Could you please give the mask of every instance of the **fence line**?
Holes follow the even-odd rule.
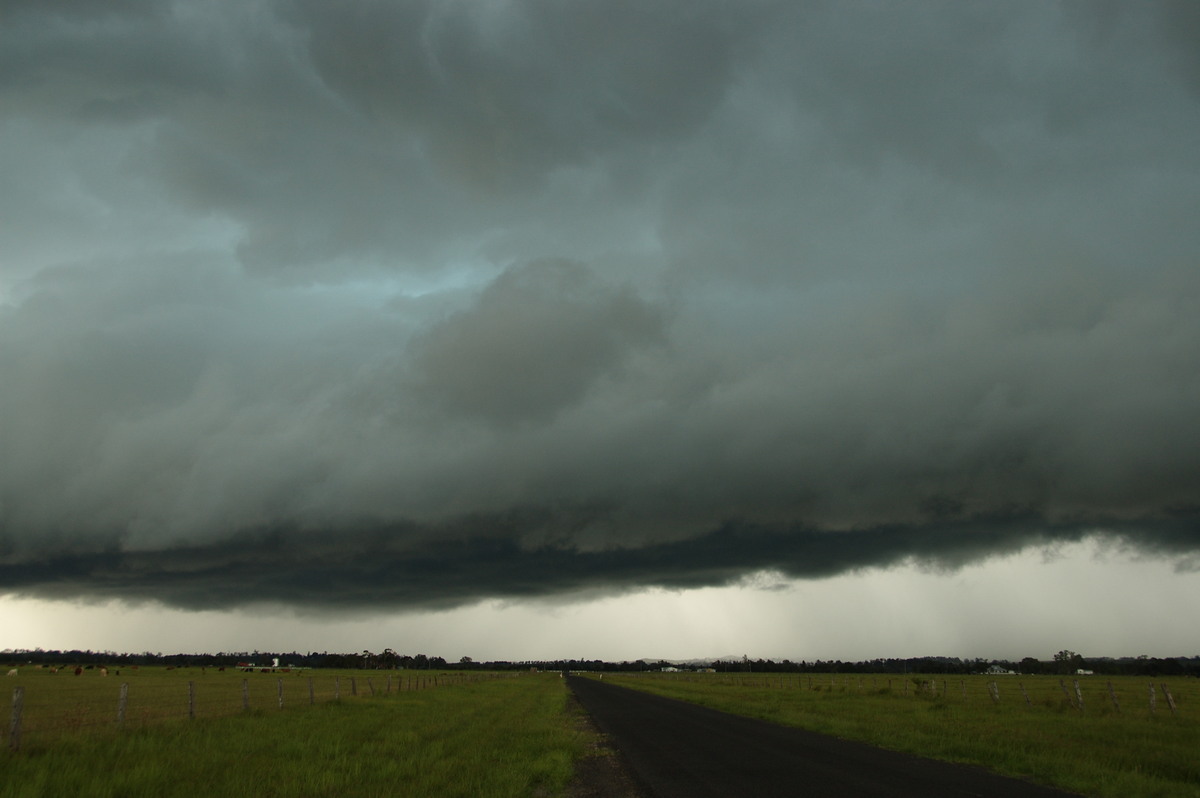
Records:
[[[341,702],[341,675],[324,678],[297,672],[295,677],[275,677],[273,686],[265,679],[251,689],[253,677],[240,679],[240,684],[225,676],[185,680],[135,675],[115,686],[115,707],[112,691],[97,688],[94,682],[82,683],[46,680],[45,690],[27,693],[25,684],[13,689],[7,747],[14,752],[31,743],[47,743],[70,734],[103,732],[172,722],[223,717],[251,711],[279,710],[303,705],[306,694],[308,706],[324,701]],[[366,679],[368,690],[361,700],[391,693],[412,692],[514,676],[520,672],[466,672],[446,674],[392,677],[391,673],[378,691],[371,678]],[[356,677],[350,676],[350,695],[358,698]],[[147,683],[136,684],[143,677]]]
[[[805,689],[812,692],[833,694],[866,693],[863,677],[837,674],[817,674],[817,681],[812,674],[788,676],[728,673],[625,672],[618,674],[623,677],[692,681],[741,688]],[[1031,711],[1039,706],[1051,709],[1070,709],[1084,716],[1096,717],[1107,712],[1103,698],[1099,700],[1099,709],[1092,703],[1085,712],[1085,687],[1079,678],[1072,679],[1070,684],[1063,678],[1057,679],[1062,698],[1052,698],[1057,692],[1050,677],[1033,677],[1036,683],[1027,688],[1024,679],[1016,682],[1020,692],[1019,700]],[[893,684],[895,677],[887,678],[885,687],[876,687],[875,676],[871,680],[871,693],[907,699],[920,698],[941,702],[953,700],[945,678],[939,688],[936,679],[907,673],[897,685]],[[1004,703],[1000,688],[1001,681],[981,674],[960,678],[961,702],[969,702],[973,696],[968,693],[968,679],[976,689],[981,685],[985,703],[996,705]],[[1150,682],[1148,686],[1148,714],[1153,717],[1157,708],[1157,694],[1161,693],[1173,716],[1180,716],[1178,704],[1167,684]],[[1092,685],[1099,694],[1109,700],[1115,715],[1123,711],[1111,678],[1104,683]],[[1015,692],[1005,691],[1005,695],[1016,696]],[[1033,696],[1030,689],[1038,690]],[[1127,686],[1132,689],[1132,680]]]

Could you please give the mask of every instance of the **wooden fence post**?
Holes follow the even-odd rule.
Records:
[[[334,683],[334,701],[340,700],[340,677],[335,676]]]
[[[1070,693],[1066,685],[1064,680],[1060,678],[1060,686],[1070,705],[1074,708],[1075,706],[1075,702]]]
[[[357,696],[357,692],[356,679],[355,677],[350,677],[351,693],[353,696]]]
[[[1111,681],[1110,679],[1107,684],[1109,694],[1115,710],[1119,715],[1120,711],[1120,706]]]
[[[248,680],[243,678],[242,687],[242,695],[243,711],[249,711]]]
[[[1153,715],[1156,708],[1156,697],[1154,685],[1151,681],[1149,684],[1149,700],[1150,714]]]
[[[19,686],[14,688],[12,696],[12,709],[9,736],[9,746],[12,751],[18,751],[20,747],[21,731],[21,721],[22,717],[24,688]]]
[[[1176,706],[1173,697],[1165,683],[1161,683],[1160,686],[1167,700],[1167,702],[1173,716],[1176,715]]]
[[[188,681],[188,715],[189,719],[195,719],[195,690],[194,681]]]
[[[127,703],[128,690],[129,686],[128,683],[122,683],[119,690],[119,695],[117,713],[117,725],[122,726],[125,720]]]
[[[283,682],[283,678],[279,678],[277,681],[278,705],[281,710],[283,709],[284,705]]]
[[[1031,706],[1031,701],[1028,693],[1022,682],[1019,682],[1019,686],[1022,692],[1027,706]]]
[[[1079,679],[1073,680],[1073,682],[1075,693],[1078,700],[1078,708],[1080,712],[1084,712],[1084,701],[1080,687]]]
[[[310,701],[310,705],[315,704],[315,699],[313,682],[313,678],[309,676],[308,681],[308,689]]]
[[[367,683],[371,697],[375,696],[375,689],[372,680],[368,676]]]

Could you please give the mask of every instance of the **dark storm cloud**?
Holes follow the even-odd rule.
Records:
[[[191,607],[251,600],[448,605],[485,597],[729,583],[762,568],[804,578],[917,561],[935,568],[1092,534],[1185,561],[1200,547],[1200,228],[1199,100],[1188,4],[867,4],[529,3],[250,3],[0,4],[0,238],[0,591],[152,597]]]
[[[522,191],[562,166],[585,166],[675,142],[696,133],[718,106],[750,41],[768,21],[759,4],[747,4],[735,14],[723,13],[719,4],[670,2],[649,4],[623,1],[600,4],[518,3],[488,7],[430,2],[359,4],[348,11],[317,2],[300,2],[291,19],[309,31],[308,53],[323,82],[383,129],[416,134],[441,168],[481,190]]]
[[[1086,533],[1076,526],[1050,527],[1035,516],[1019,513],[960,522],[935,522],[917,527],[891,526],[837,533],[801,527],[779,528],[727,524],[684,541],[652,544],[631,550],[582,552],[551,547],[523,550],[513,539],[527,526],[572,520],[517,513],[452,523],[435,530],[389,527],[368,530],[340,529],[336,537],[300,532],[294,529],[249,532],[233,543],[152,552],[104,551],[82,555],[66,551],[16,566],[0,564],[0,582],[10,589],[47,598],[89,594],[203,609],[278,602],[309,608],[403,607],[439,609],[476,601],[482,596],[522,598],[631,590],[651,585],[680,590],[735,583],[747,574],[765,569],[790,577],[823,578],[858,569],[904,563],[942,570],[1033,545],[1054,545],[1081,539]],[[1134,525],[1138,547],[1195,553],[1195,520]],[[416,536],[429,540],[419,547],[396,543]],[[1111,545],[1128,541],[1117,532],[1105,536]]]
[[[498,422],[544,420],[583,396],[598,379],[622,363],[626,348],[659,340],[662,329],[660,314],[628,291],[616,292],[594,285],[585,268],[571,262],[541,262],[508,272],[487,288],[474,307],[434,326],[414,347],[415,390],[453,415],[464,414]]]

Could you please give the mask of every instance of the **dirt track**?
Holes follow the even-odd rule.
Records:
[[[851,798],[1063,798],[1070,794],[995,775],[979,768],[934,761],[806,731],[742,717],[609,684],[589,678],[571,677],[568,682],[576,697],[621,756],[643,795],[649,798],[672,798],[801,796]]]

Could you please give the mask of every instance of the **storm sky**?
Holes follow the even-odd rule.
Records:
[[[763,655],[825,658],[942,654],[1047,657],[1077,636],[1108,654],[1196,654],[1200,636],[1171,612],[1200,601],[1200,10],[1194,2],[675,2],[191,0],[0,0],[0,614],[0,645],[143,650],[249,648],[348,649],[439,645],[478,658]],[[1009,637],[979,636],[982,616]]]

